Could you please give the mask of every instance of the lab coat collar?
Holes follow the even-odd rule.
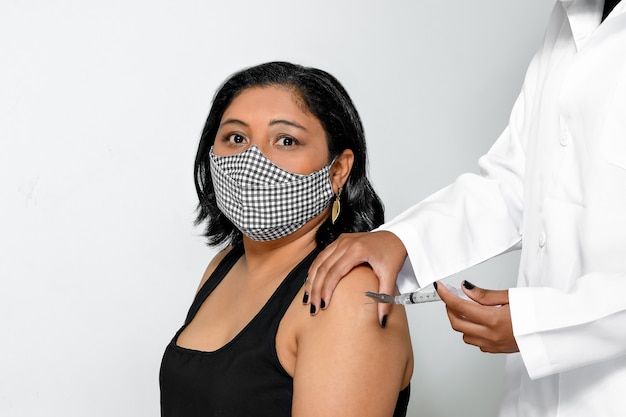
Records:
[[[604,0],[560,0],[563,7],[568,18],[570,26],[576,46],[579,51],[583,48],[591,36],[601,23],[602,13],[604,4]],[[621,6],[621,2],[616,8]]]

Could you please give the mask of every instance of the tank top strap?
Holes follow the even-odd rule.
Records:
[[[189,324],[194,317],[204,301],[212,291],[216,288],[236,262],[243,255],[244,251],[243,244],[239,243],[230,250],[230,251],[219,264],[197,293],[192,304],[189,309],[185,322],[185,325]]]
[[[274,294],[268,303],[270,308],[274,311],[269,315],[279,319],[277,320],[276,326],[286,312],[294,298],[300,290],[307,278],[308,269],[320,250],[316,248],[311,252],[291,270]]]

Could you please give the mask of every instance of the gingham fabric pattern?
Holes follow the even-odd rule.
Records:
[[[218,207],[229,220],[244,234],[256,241],[270,241],[289,235],[301,227],[308,221],[322,212],[328,205],[333,195],[329,174],[330,165],[307,175],[294,174],[284,170],[272,163],[255,145],[241,153],[229,156],[216,156],[211,148],[210,155],[210,169]]]

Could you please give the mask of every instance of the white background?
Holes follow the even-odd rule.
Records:
[[[545,0],[429,0],[205,1],[112,0],[104,1],[32,1],[0,0],[0,416],[154,416],[159,414],[158,370],[163,349],[183,320],[202,273],[212,254],[192,224],[196,199],[191,175],[196,145],[215,89],[231,72],[269,60],[286,60],[325,69],[336,76],[349,91],[364,121],[369,144],[371,177],[386,205],[388,220],[466,171],[476,171],[476,162],[505,126],[528,63],[541,38],[553,2]],[[501,391],[503,356],[485,354],[462,343],[460,335],[450,329],[442,303],[408,307],[416,360],[409,416],[494,416]],[[481,286],[503,289],[515,283],[517,254],[509,254],[447,280],[456,285],[465,278]]]

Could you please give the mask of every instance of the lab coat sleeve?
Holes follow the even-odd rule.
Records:
[[[523,182],[525,159],[523,137],[523,129],[530,88],[524,87],[514,106],[508,126],[488,152],[479,160],[480,174],[463,174],[453,183],[422,201],[379,228],[393,233],[398,236],[406,248],[408,255],[406,262],[397,279],[397,284],[400,292],[411,292],[479,263],[513,248],[521,242],[521,229],[523,198]]]
[[[578,279],[574,288],[566,292],[553,288],[541,287],[513,288],[508,291],[515,338],[530,378],[535,379],[562,372],[625,355],[626,351],[626,273],[589,273]]]

